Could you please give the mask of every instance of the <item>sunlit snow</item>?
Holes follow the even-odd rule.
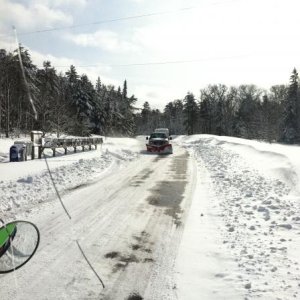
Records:
[[[95,261],[98,253],[109,250],[113,244],[120,249],[110,254],[123,259],[131,257],[130,271],[138,268],[141,258],[148,263],[138,270],[151,270],[150,264],[156,265],[148,283],[144,277],[127,279],[129,283],[118,281],[124,291],[114,299],[124,299],[125,292],[129,293],[132,286],[137,287],[130,292],[147,295],[146,299],[158,299],[159,295],[167,295],[168,299],[299,299],[300,269],[300,195],[299,191],[300,161],[298,147],[227,137],[218,137],[210,135],[178,136],[173,139],[174,155],[160,157],[165,164],[183,150],[189,153],[189,165],[191,177],[187,177],[189,187],[184,196],[183,217],[181,226],[174,226],[172,230],[182,232],[174,236],[181,239],[178,250],[173,250],[175,261],[167,261],[163,254],[173,242],[165,235],[157,248],[149,249],[155,245],[155,237],[159,238],[159,228],[170,216],[159,219],[150,241],[146,241],[149,252],[144,252],[143,257],[122,255],[118,251],[125,251],[131,234],[137,241],[148,237],[142,227],[146,218],[147,206],[153,213],[161,210],[147,203],[149,188],[144,190],[140,187],[142,164],[147,162],[148,186],[155,182],[151,178],[151,160],[156,167],[155,179],[159,179],[159,163],[155,164],[157,156],[146,156],[144,136],[136,139],[122,138],[107,138],[102,147],[91,151],[62,154],[54,158],[49,155],[48,160],[55,183],[71,209],[70,201],[88,201],[86,208],[83,204],[73,211],[77,219],[74,227],[85,243],[85,249],[106,282],[118,278],[114,258],[106,259],[106,264]],[[61,211],[44,160],[9,163],[8,150],[13,141],[2,139],[0,143],[0,198],[0,215],[8,221],[18,218],[34,220],[41,225],[44,235],[56,239],[55,230],[47,235],[47,227],[43,219],[51,220],[50,226],[54,228],[54,220],[62,220]],[[49,286],[53,283],[64,282],[69,284],[61,299],[94,299],[102,291],[88,270],[77,278],[71,271],[47,274],[47,265],[56,258],[50,254],[48,258],[41,248],[37,253],[36,260],[44,264],[44,272],[39,275],[39,290],[32,292],[32,299],[43,299],[43,289],[49,293],[48,287],[42,287],[43,277],[47,278]],[[26,272],[35,262],[31,262],[23,270],[15,273],[19,275],[17,282],[7,275],[0,275],[0,279],[5,285],[5,289],[0,291],[1,299],[17,294],[19,298],[30,293],[23,284],[26,280]],[[93,216],[93,224],[98,221],[107,236],[101,237],[102,243],[96,244],[90,231],[85,239],[85,228],[80,220],[85,214]],[[102,194],[101,181],[111,174],[114,181],[109,183],[113,188],[108,191],[107,201],[99,211],[92,212],[96,199],[95,182]],[[130,178],[134,178],[136,183],[136,197],[144,203],[135,205],[127,196],[128,190],[121,194],[125,198],[116,206],[116,200],[109,200],[119,188],[130,184]],[[80,261],[78,254],[71,253],[67,258],[58,253],[61,264],[68,268],[72,260]],[[124,220],[124,232],[117,229],[109,219],[110,214],[115,217],[119,214]],[[57,238],[67,240],[72,236],[69,230],[59,232]],[[162,270],[165,275],[165,284],[157,281]],[[117,270],[122,273],[130,262],[128,261]],[[116,286],[112,285],[111,295],[117,294]],[[56,295],[53,289],[47,300]],[[80,199],[77,195],[77,190],[82,190]],[[81,268],[86,268],[85,263],[80,263]],[[160,265],[171,269],[160,269]],[[133,234],[140,230],[142,235]],[[94,200],[88,200],[89,193]],[[91,285],[85,285],[86,279]],[[94,185],[94,190],[87,188]],[[34,270],[42,270],[36,266]],[[115,234],[115,240],[110,241]],[[94,292],[88,292],[90,287]]]

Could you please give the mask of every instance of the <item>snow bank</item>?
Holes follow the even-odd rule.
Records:
[[[0,139],[0,163],[3,162],[9,161],[9,151],[10,147],[14,144],[14,140],[9,138],[4,138],[6,139]]]
[[[300,180],[299,182],[300,174],[300,147],[293,145],[285,145],[274,143],[270,143],[252,140],[248,140],[239,138],[231,137],[207,135],[193,135],[191,136],[179,136],[176,141],[183,144],[187,143],[191,145],[209,144],[212,146],[220,146],[224,149],[227,149],[236,153],[246,161],[252,167],[258,170],[268,176],[282,180],[292,189],[296,188],[300,192]]]
[[[13,140],[0,140],[0,152],[6,163],[0,163],[1,172],[0,177],[0,211],[1,217],[7,220],[16,216],[16,214],[29,213],[33,208],[38,209],[40,204],[52,200],[56,198],[55,191],[47,166],[45,159],[37,159],[24,162],[8,162],[8,155],[9,147],[13,144]],[[135,158],[139,154],[140,146],[136,140],[127,138],[105,138],[103,146],[96,150],[73,153],[71,150],[68,155],[63,155],[64,149],[58,149],[56,157],[51,157],[51,150],[45,151],[51,174],[54,180],[55,185],[61,193],[65,193],[69,191],[90,183],[102,176],[117,165],[119,161],[129,161]]]
[[[206,189],[210,199],[208,204],[207,198],[193,199],[206,210],[206,220],[198,214],[198,218],[187,220],[193,224],[187,225],[184,235],[184,239],[188,238],[195,244],[187,251],[187,243],[183,243],[179,252],[179,262],[178,266],[180,299],[197,299],[184,297],[186,286],[183,281],[189,274],[189,267],[183,268],[180,262],[185,257],[189,255],[195,258],[189,265],[201,274],[207,258],[216,263],[217,256],[229,262],[234,262],[234,266],[228,272],[221,264],[216,271],[214,262],[208,269],[208,275],[211,280],[207,289],[210,293],[202,293],[198,290],[201,299],[224,299],[222,292],[226,293],[231,288],[222,288],[221,282],[216,288],[216,281],[233,284],[236,296],[241,292],[244,298],[283,299],[299,298],[298,294],[300,281],[299,270],[300,258],[295,254],[300,252],[300,213],[298,185],[300,172],[298,155],[296,153],[297,147],[271,144],[227,137],[218,137],[206,135],[198,135],[189,137],[178,137],[176,141],[187,148],[194,156],[198,164],[198,175],[200,179],[207,173],[206,179],[201,181],[202,189]],[[203,236],[209,236],[213,234],[212,227],[216,233],[216,240],[213,248],[203,242]],[[190,228],[201,227],[202,236],[199,238]],[[197,248],[194,241],[198,241]],[[207,251],[198,251],[203,248]],[[206,286],[201,285],[204,291]],[[202,280],[198,275],[198,281]],[[233,299],[232,295],[227,299]]]

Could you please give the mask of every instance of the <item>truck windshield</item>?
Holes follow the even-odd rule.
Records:
[[[166,134],[164,133],[153,133],[150,135],[150,139],[157,138],[167,138]]]

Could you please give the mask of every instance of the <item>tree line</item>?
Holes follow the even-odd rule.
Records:
[[[148,134],[156,127],[168,127],[172,134],[212,134],[290,143],[300,143],[300,112],[299,79],[296,69],[292,72],[289,85],[279,85],[273,86],[268,90],[261,89],[254,85],[241,85],[237,87],[228,87],[222,84],[208,86],[200,90],[200,94],[197,99],[193,93],[188,93],[183,99],[179,99],[169,102],[162,111],[150,108],[150,103],[146,101],[140,110],[135,107],[137,99],[134,95],[128,97],[127,90],[127,83],[125,79],[122,88],[103,84],[99,76],[95,84],[90,81],[87,75],[79,75],[72,64],[66,73],[58,73],[49,61],[44,61],[43,68],[39,68],[32,62],[29,51],[20,46],[19,51],[8,52],[0,48],[0,131],[7,137],[14,132],[28,132],[32,130],[40,130],[44,132],[55,132],[58,136],[62,133],[83,136],[87,136],[91,134],[129,136],[144,134]],[[36,119],[29,99],[29,95],[33,100],[37,113]],[[26,84],[20,66],[19,57],[22,59]]]
[[[87,136],[91,134],[110,135],[121,135],[132,136],[135,131],[135,110],[134,105],[137,100],[133,95],[129,97],[127,93],[127,81],[125,80],[122,88],[103,84],[98,76],[95,86],[85,74],[79,75],[72,64],[66,74],[58,73],[48,60],[43,63],[43,68],[39,68],[33,64],[28,50],[21,48],[8,54],[4,49],[0,49],[0,132],[4,132],[7,138],[13,132],[28,132],[34,129],[46,132],[54,132],[58,136],[62,133],[81,136]],[[23,62],[25,81],[20,65],[19,56]],[[32,99],[37,113],[35,118],[34,110],[28,98]]]
[[[184,99],[170,102],[166,105],[163,112],[150,108],[149,102],[145,102],[140,113],[137,114],[137,129],[139,134],[145,134],[149,128],[164,127],[168,127],[173,134],[208,134],[232,136],[250,139],[258,139],[273,142],[280,142],[292,144],[296,143],[300,143],[300,102],[299,77],[296,69],[293,69],[289,85],[276,85],[271,87],[269,91],[261,89],[254,85],[241,85],[237,87],[228,87],[222,84],[214,85],[210,85],[205,88],[200,90],[200,95],[198,99],[191,93],[187,93]]]

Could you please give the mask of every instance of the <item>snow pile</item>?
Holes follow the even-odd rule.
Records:
[[[221,252],[199,254],[198,259],[199,269],[203,268],[203,261],[208,256],[218,255],[225,258],[229,256],[236,267],[224,273],[221,265],[219,271],[210,274],[212,280],[218,280],[222,279],[232,284],[237,294],[242,293],[245,298],[282,299],[299,298],[300,274],[300,259],[298,255],[300,248],[300,199],[297,185],[300,172],[298,157],[292,155],[295,147],[279,145],[273,146],[265,143],[225,137],[203,136],[199,135],[190,137],[180,137],[176,140],[192,152],[198,164],[199,176],[203,178],[203,173],[207,173],[206,189],[210,195],[210,203],[202,199],[194,199],[204,204],[202,209],[206,209],[209,220],[216,222],[215,230],[220,231],[215,235],[219,239],[214,247],[205,250],[216,251],[217,248]],[[202,229],[202,234],[211,234],[211,224],[206,224],[198,218],[194,220],[194,226],[203,226],[208,230]],[[214,295],[213,299],[221,299],[225,295],[221,293]],[[200,299],[210,299],[213,294],[208,294]],[[194,249],[191,253],[198,251]],[[210,284],[211,289],[215,288]]]
[[[46,155],[52,177],[57,188],[62,194],[80,187],[89,184],[103,176],[111,169],[121,160],[126,162],[138,157],[139,144],[134,140],[125,138],[107,138],[104,142],[103,146],[96,150],[67,154],[69,155],[62,155],[64,149],[58,149],[58,153],[57,157],[50,157],[51,150],[46,151]],[[36,160],[24,162],[5,163],[0,166],[3,171],[0,176],[0,207],[1,217],[7,220],[21,213],[29,213],[33,208],[38,209],[39,204],[56,199],[55,191],[47,165],[44,159]],[[7,144],[14,141],[0,140],[0,150],[7,149]]]
[[[208,135],[197,135],[193,136],[179,136],[174,139],[175,154],[179,149],[177,145],[185,147],[190,153],[191,157],[189,164],[193,169],[191,183],[195,189],[190,210],[183,221],[184,229],[176,266],[175,283],[173,287],[180,300],[217,299],[298,299],[300,282],[300,184],[300,161],[298,147],[264,143],[228,137],[219,137]],[[143,163],[148,162],[150,167],[151,160],[139,160],[129,166],[128,162],[136,159],[145,150],[145,137],[141,136],[136,139],[116,138],[105,138],[103,146],[91,151],[63,154],[63,149],[57,150],[57,157],[51,157],[51,150],[46,151],[47,159],[55,184],[62,196],[71,191],[93,183],[110,174],[119,171],[128,177],[139,178],[135,175],[152,169],[144,169]],[[28,213],[46,208],[46,202],[56,199],[55,191],[44,159],[13,163],[8,163],[8,151],[12,141],[0,140],[0,154],[2,158],[0,181],[0,214],[6,221]],[[119,202],[108,200],[106,208],[108,213],[101,222],[117,216],[123,221],[123,208],[131,202]],[[121,184],[112,176],[110,184],[113,193],[114,189],[126,189],[131,180],[125,181]],[[143,187],[136,196],[136,189],[130,188],[130,193],[138,198],[144,197]],[[140,230],[140,225],[135,214],[132,224]],[[102,182],[92,191],[97,194]],[[170,241],[165,240],[163,247],[169,247]],[[133,198],[132,204],[137,205]],[[98,215],[94,215],[98,222]],[[165,261],[162,257],[161,264]]]
[[[10,147],[14,144],[14,140],[9,138],[4,138],[6,139],[0,139],[0,163],[2,162],[9,161],[9,151]]]

